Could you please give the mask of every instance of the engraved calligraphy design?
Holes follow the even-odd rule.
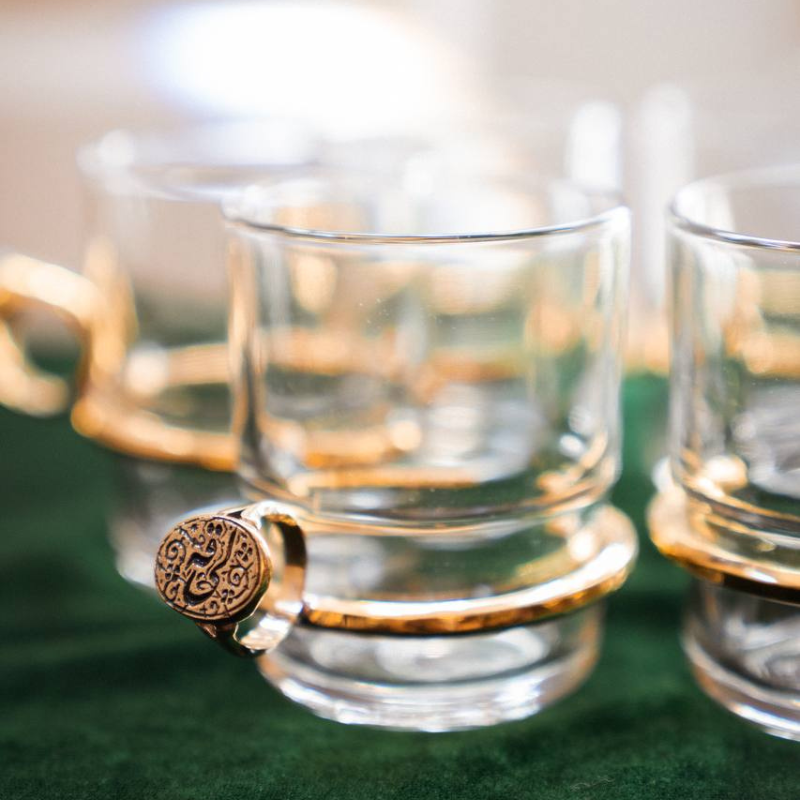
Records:
[[[226,516],[214,515],[196,517],[185,520],[170,531],[161,543],[156,560],[155,573],[156,587],[166,603],[179,612],[198,621],[211,622],[231,621],[248,615],[265,591],[270,577],[268,560],[254,533],[239,520]]]

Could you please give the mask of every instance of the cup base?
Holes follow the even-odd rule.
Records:
[[[295,629],[278,649],[259,660],[260,672],[285,695],[319,716],[341,722],[396,729],[441,732],[481,727],[530,716],[577,688],[589,675],[597,659],[602,631],[603,603],[596,603],[572,614],[513,629],[456,636],[400,637],[369,635],[303,627]]]
[[[696,580],[690,601],[683,639],[683,645],[698,684],[713,699],[732,712],[774,736],[800,742],[800,609]]]

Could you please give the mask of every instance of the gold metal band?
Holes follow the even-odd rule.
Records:
[[[678,486],[671,486],[657,495],[651,503],[648,512],[648,522],[652,540],[661,553],[701,579],[723,586],[781,602],[800,605],[800,571],[771,562],[742,556],[720,546],[711,532],[702,533],[695,529],[706,524],[700,516],[690,519],[685,493]]]
[[[257,516],[247,513],[248,509],[231,510],[223,513],[198,515],[184,520],[170,531],[160,545],[155,564],[155,585],[163,601],[176,611],[194,621],[202,631],[236,655],[254,658],[277,646],[291,628],[302,608],[302,594],[306,555],[302,532],[293,519],[278,510],[266,511],[262,505]],[[278,530],[281,540],[279,565],[276,565],[277,553],[268,543],[269,535],[265,528]]]
[[[208,429],[172,424],[156,410],[160,398],[172,390],[203,385],[214,385],[226,392],[229,379],[226,344],[221,342],[213,342],[148,353],[138,353],[128,360],[118,379],[106,389],[90,380],[73,406],[71,417],[73,425],[78,432],[115,451],[143,459],[195,466],[214,471],[235,472],[238,449],[235,439],[228,431]]]
[[[238,448],[232,434],[172,425],[156,413],[131,406],[118,399],[106,398],[90,390],[77,400],[72,410],[71,419],[76,431],[113,450],[143,459],[195,466],[214,471],[235,472]]]
[[[295,520],[270,503],[258,503],[243,510],[190,518],[174,528],[162,542],[156,562],[156,584],[163,601],[198,624],[202,630],[241,656],[259,654],[278,643],[294,623],[339,630],[387,635],[420,636],[469,633],[518,626],[577,610],[620,587],[631,570],[637,548],[635,531],[626,516],[610,506],[599,510],[593,526],[600,543],[594,556],[565,575],[524,588],[490,597],[418,601],[348,600],[305,594],[299,603],[305,560],[303,533]],[[285,556],[281,594],[272,596],[268,580],[264,583],[256,549],[264,544],[255,525],[275,525],[281,531]],[[261,620],[252,630],[267,632],[259,638],[239,633],[241,618],[254,615]],[[231,575],[238,571],[242,576],[231,594]],[[275,613],[287,605],[287,588],[292,614]],[[246,564],[228,554],[246,552]],[[272,572],[271,548],[264,555]]]
[[[575,611],[618,589],[624,582],[632,566],[636,551],[635,534],[627,519],[618,511],[609,508],[605,524],[616,529],[614,538],[606,544],[592,561],[567,575],[543,584],[491,597],[430,602],[403,602],[352,600],[306,596],[301,620],[313,626],[349,631],[408,636],[422,636],[470,633],[525,625],[550,617]]]

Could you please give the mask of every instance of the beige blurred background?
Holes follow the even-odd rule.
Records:
[[[347,135],[420,127],[464,108],[479,112],[521,79],[591,82],[604,94],[617,99],[634,125],[651,88],[666,81],[682,86],[720,86],[723,93],[746,106],[748,80],[775,85],[779,105],[784,80],[786,97],[792,97],[800,42],[800,5],[794,0],[601,0],[434,0],[198,3],[113,0],[103,2],[4,0],[0,14],[0,244],[77,267],[81,249],[81,191],[73,154],[80,144],[111,128],[162,126],[183,121],[268,114],[298,116],[325,130]],[[678,168],[661,184],[680,179]]]

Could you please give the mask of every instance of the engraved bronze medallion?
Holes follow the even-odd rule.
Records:
[[[199,622],[212,623],[230,622],[249,616],[268,587],[271,574],[269,558],[256,532],[239,518],[216,514],[192,517],[175,526],[162,541],[156,558],[155,573],[156,588],[164,601],[178,612]]]

